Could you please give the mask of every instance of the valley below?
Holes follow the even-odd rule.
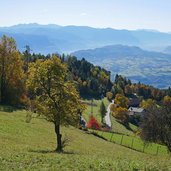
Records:
[[[120,74],[132,80],[131,81],[136,83],[140,82],[146,84],[151,85],[158,88],[168,88],[171,84],[171,55],[166,54],[162,53],[146,51],[136,47],[117,45],[113,45],[115,46],[108,46],[100,48],[88,50],[78,51],[72,54],[79,58],[84,58],[92,63],[96,65],[98,65],[110,71],[111,71],[111,77],[112,81],[114,79],[116,74]]]

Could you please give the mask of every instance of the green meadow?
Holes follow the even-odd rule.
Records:
[[[157,155],[160,154],[167,155],[168,153],[167,147],[159,144],[151,143],[146,143],[141,140],[138,136],[135,136],[120,134],[108,132],[97,131],[93,130],[92,132],[104,138],[108,141],[124,146],[141,152],[146,153]]]
[[[7,170],[45,170],[76,171],[78,170],[83,171],[87,171],[91,170],[96,171],[100,171],[104,170],[106,171],[139,170],[149,170],[153,171],[160,170],[171,170],[171,159],[170,155],[166,154],[161,154],[155,155],[139,152],[114,143],[112,142],[106,141],[91,134],[75,128],[73,127],[62,127],[63,137],[67,137],[69,139],[69,143],[65,150],[64,154],[59,154],[54,152],[56,145],[56,141],[55,137],[54,128],[52,124],[42,119],[38,118],[33,118],[30,123],[26,123],[26,118],[27,112],[23,110],[15,110],[1,107],[0,118],[0,170],[6,171]]]

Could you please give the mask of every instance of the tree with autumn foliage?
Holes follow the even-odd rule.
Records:
[[[122,107],[118,107],[116,104],[112,104],[110,107],[111,114],[114,116],[112,117],[114,117],[119,121],[125,124],[127,124],[129,116],[128,118],[128,110],[127,109]]]
[[[106,96],[109,101],[112,101],[113,95],[113,93],[112,92],[108,92],[107,91]]]
[[[25,78],[23,70],[23,63],[21,59],[21,55],[17,50],[16,44],[15,40],[6,36],[3,36],[0,40],[0,103],[3,104],[13,105],[17,105],[24,102],[25,98]]]
[[[116,103],[119,107],[126,108],[128,107],[128,98],[121,94],[116,94],[116,96],[114,100],[115,101],[115,105]]]
[[[99,130],[101,126],[100,125],[96,119],[91,115],[88,122],[87,123],[86,127],[89,128]]]
[[[34,98],[36,105],[36,109],[38,113],[44,116],[46,120],[54,124],[57,141],[57,145],[56,150],[58,153],[63,151],[62,139],[61,130],[60,132],[61,125],[70,125],[77,126],[79,122],[79,116],[78,111],[85,109],[82,104],[78,93],[73,83],[65,80],[67,72],[66,65],[62,64],[59,58],[54,56],[49,59],[44,61],[45,60],[38,60],[29,66],[27,86],[28,86],[28,89],[34,92]]]
[[[125,124],[128,122],[128,109],[127,111],[128,105],[128,98],[121,94],[116,94],[116,95],[114,100],[115,104],[112,104],[110,108],[112,114],[116,119]]]
[[[156,105],[156,102],[155,101],[151,99],[146,99],[148,100],[143,100],[140,105],[140,107],[145,108],[143,109],[147,109],[151,108],[151,107]]]
[[[171,106],[171,97],[167,95],[167,97],[166,95],[163,99],[163,104],[169,106]]]

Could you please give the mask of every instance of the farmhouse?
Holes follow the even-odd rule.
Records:
[[[136,115],[143,116],[145,112],[145,109],[136,107],[129,107],[128,112],[129,116],[135,116]]]

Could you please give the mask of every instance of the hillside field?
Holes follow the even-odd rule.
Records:
[[[123,124],[119,123],[111,114],[110,119],[111,117],[112,129],[108,132],[100,131],[90,130],[91,132],[96,134],[104,138],[108,141],[121,145],[125,146],[132,149],[146,153],[153,154],[164,154],[164,155],[168,153],[167,148],[168,147],[159,144],[151,143],[146,143],[140,139],[140,137],[135,133],[138,131],[138,127],[130,123],[129,124],[130,129],[126,128]],[[110,102],[106,99],[108,98],[105,98],[101,100],[93,100],[93,115],[97,120],[100,124],[101,120],[100,113],[99,111],[101,102],[103,100],[104,103],[106,107],[106,109]],[[87,101],[87,107],[83,114],[84,118],[88,121],[89,112],[90,114],[91,112],[91,101],[89,100],[85,100],[86,103]]]
[[[171,170],[171,157],[168,155],[160,155],[156,156],[143,153],[135,151],[113,143],[111,143],[95,136],[72,127],[62,127],[63,136],[67,136],[70,140],[69,145],[65,149],[65,154],[58,154],[53,151],[56,147],[56,143],[53,125],[42,119],[33,118],[30,123],[25,123],[27,111],[22,110],[18,110],[12,111],[5,107],[5,111],[0,111],[0,170],[54,170],[75,171],[94,170],[92,171],[101,170],[111,171],[114,170]]]
[[[110,103],[107,99],[108,98],[104,98],[104,99],[93,99],[93,115],[97,120],[100,124],[101,122],[100,109],[100,105],[102,100],[103,100],[103,101],[105,105],[107,111],[107,108]],[[113,116],[111,116],[112,130],[114,132],[123,134],[128,135],[133,135],[133,131],[126,129],[126,127],[118,122],[116,120]],[[84,99],[84,103],[85,102],[89,105],[86,105],[86,109],[83,114],[83,116],[87,122],[89,120],[89,116],[91,116],[91,100],[87,99]],[[136,131],[137,129],[138,128],[134,125],[130,123],[129,125],[131,129]]]

